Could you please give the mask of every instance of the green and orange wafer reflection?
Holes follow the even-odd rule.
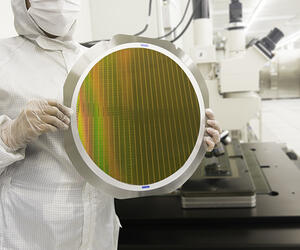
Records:
[[[182,167],[192,152],[199,134],[200,124],[200,110],[197,97],[189,79],[182,69],[172,59],[161,53],[147,48],[128,48],[113,53],[105,57],[94,66],[85,79],[81,87],[77,104],[77,120],[80,139],[87,153],[97,166],[107,174],[122,182],[137,185],[145,185],[155,183],[168,177]]]

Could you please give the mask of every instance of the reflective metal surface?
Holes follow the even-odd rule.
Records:
[[[194,172],[205,154],[205,145],[203,141],[205,126],[205,108],[208,104],[205,82],[197,68],[185,54],[168,42],[121,35],[117,35],[108,46],[97,45],[90,49],[75,65],[67,78],[64,89],[64,104],[76,111],[71,118],[71,129],[65,134],[65,144],[66,150],[72,162],[82,176],[90,183],[117,198],[129,198],[167,193],[173,191],[184,183]]]

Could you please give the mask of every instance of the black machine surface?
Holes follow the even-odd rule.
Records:
[[[256,208],[205,208],[183,209],[181,200],[182,190],[166,196],[162,196],[116,201],[116,209],[123,227],[120,233],[119,250],[150,249],[230,249],[285,249],[300,249],[300,170],[292,160],[288,157],[279,144],[273,143],[251,143],[241,144],[233,141],[232,146],[227,146],[225,155],[229,160],[240,159],[242,164],[246,164],[251,175],[256,191]],[[221,167],[217,173],[221,175],[228,175],[228,171]],[[208,169],[208,175],[216,173],[214,169]]]

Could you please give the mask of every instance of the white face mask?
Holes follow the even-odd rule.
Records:
[[[75,22],[77,18],[80,11],[80,0],[30,0],[31,6],[28,11],[29,14],[41,29],[50,34],[56,36],[63,37],[67,35],[72,26]]]

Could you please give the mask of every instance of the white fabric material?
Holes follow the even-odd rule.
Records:
[[[68,158],[63,145],[63,132],[44,134],[33,142],[27,145],[26,151],[10,152],[1,140],[0,143],[0,206],[0,250],[71,250],[81,249],[88,250],[111,250],[116,249],[119,229],[119,221],[115,214],[113,198],[90,186],[85,181],[77,172]],[[63,101],[63,85],[69,70],[83,51],[79,45],[71,41],[72,31],[65,37],[55,40],[47,38],[28,15],[25,6],[24,0],[12,0],[12,4],[15,15],[15,22],[17,30],[21,36],[0,41],[0,125],[11,119],[15,119],[29,100],[42,98]]]
[[[4,170],[4,168],[10,165],[16,161],[19,161],[24,159],[25,157],[25,149],[20,150],[16,152],[11,152],[10,147],[9,149],[1,139],[1,136],[0,139],[0,173],[1,175]],[[7,116],[3,115],[1,115],[0,118],[0,127],[10,120]]]
[[[31,6],[28,11],[29,14],[34,20],[38,25],[41,28],[48,33],[59,37],[64,36],[68,33],[72,26],[75,22],[79,14],[80,10],[80,1],[78,0],[30,0]]]

